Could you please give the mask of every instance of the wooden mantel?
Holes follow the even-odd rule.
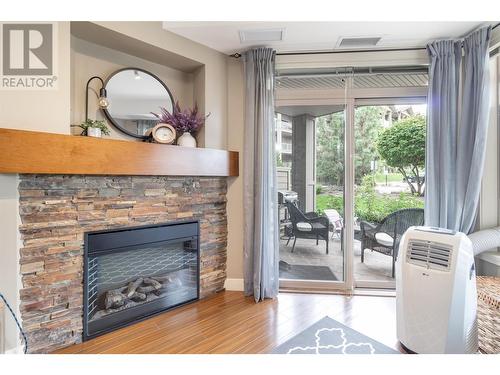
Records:
[[[110,175],[157,175],[180,176],[238,176],[239,172],[238,166],[239,152],[202,148],[190,148],[141,142],[114,140],[8,129],[0,129],[0,173],[55,174]]]

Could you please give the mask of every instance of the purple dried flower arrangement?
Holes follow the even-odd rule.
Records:
[[[194,134],[204,125],[206,118],[210,115],[202,116],[198,116],[198,108],[196,104],[195,104],[194,108],[181,110],[179,103],[180,102],[176,102],[171,113],[164,107],[160,107],[161,113],[159,114],[151,113],[154,115],[161,121],[159,122],[170,124],[175,128],[177,132],[181,134],[187,132]]]

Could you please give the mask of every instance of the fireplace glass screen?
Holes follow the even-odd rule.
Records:
[[[86,254],[85,307],[85,322],[84,337],[89,338],[182,304],[198,299],[199,289],[199,258],[197,228],[197,222],[196,225],[189,228],[181,227],[186,224],[127,229],[120,237],[115,237],[118,241],[107,238],[103,232],[97,233],[104,241],[89,240]],[[108,248],[114,241],[119,247]],[[148,242],[152,233],[156,234],[152,238],[155,242]],[[117,234],[114,230],[111,235]]]

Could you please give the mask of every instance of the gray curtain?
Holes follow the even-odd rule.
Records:
[[[425,224],[462,231],[468,233],[473,229],[479,197],[485,154],[485,143],[488,123],[489,107],[488,71],[489,67],[488,45],[490,37],[490,27],[477,30],[461,41],[442,40],[431,43],[427,47],[431,61],[429,72],[428,118],[427,128],[426,169]]]
[[[431,43],[427,47],[430,56],[429,79],[426,150],[426,164],[425,177],[426,181],[425,194],[425,221],[426,225],[448,228],[454,225],[456,215],[455,197],[456,173],[457,169],[456,164],[458,121],[458,114],[459,82],[462,50],[461,43],[449,40],[444,40]]]
[[[246,80],[245,128],[244,151],[244,262],[244,290],[246,295],[253,295],[257,303],[265,298],[273,298],[278,294],[279,280],[279,235],[277,201],[277,185],[275,155],[274,86],[274,71],[275,51],[268,48],[259,48],[248,51],[243,55]]]

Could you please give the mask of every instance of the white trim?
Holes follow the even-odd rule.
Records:
[[[12,348],[5,351],[4,354],[24,354],[24,345],[19,345],[16,347]]]
[[[355,280],[355,288],[367,289],[388,290],[395,290],[396,283],[395,280],[386,281],[380,280]]]
[[[337,99],[344,100],[346,96],[349,99],[370,99],[410,97],[411,98],[426,97],[428,92],[428,87],[401,87],[379,88],[352,88],[352,87],[347,90],[347,96],[344,89],[278,89],[276,92],[275,100],[304,100],[305,98],[311,102],[317,101],[317,104],[321,104],[319,100]]]
[[[355,131],[354,127],[355,121],[355,102],[353,98],[348,98],[346,94],[345,105],[344,148],[344,233],[343,237],[344,271],[344,276],[346,285],[346,289],[352,291],[354,288],[354,267],[353,263],[354,251],[354,204],[355,192],[354,188],[355,168]],[[346,93],[352,88],[353,78],[349,77],[347,80]]]
[[[307,290],[311,291],[311,290],[319,292],[320,291],[326,291],[326,292],[335,290],[340,291],[346,291],[346,286],[345,282],[341,281],[334,281],[312,280],[280,279],[279,284],[280,290]]]
[[[355,296],[367,296],[386,297],[390,297],[395,298],[396,296],[396,291],[393,289],[386,289],[382,288],[382,289],[373,288],[369,287],[370,288],[364,288],[358,287],[353,291],[352,295]]]
[[[375,98],[371,98],[355,99],[355,106],[366,106],[389,105],[395,105],[402,104],[400,105],[419,104],[427,104],[427,94],[425,93],[424,95],[411,97],[405,96],[391,97]]]
[[[303,55],[299,54],[293,55],[276,55],[276,70],[311,69],[326,68],[349,67],[373,67],[382,66],[386,67],[391,66],[424,65],[429,65],[428,52],[424,49],[418,49],[420,50],[361,52],[343,53],[331,53]]]
[[[333,295],[356,296],[365,296],[388,297],[396,297],[396,293],[394,289],[390,289],[371,287],[367,288],[357,287],[352,290],[319,288],[309,285],[304,286],[306,287],[296,288],[289,287],[287,288],[280,286],[279,292],[284,294],[288,293],[301,294],[326,294]]]
[[[230,291],[244,291],[244,280],[241,278],[226,278],[224,286],[225,290]]]
[[[315,288],[308,285],[303,287],[298,288],[286,287],[281,287],[281,280],[280,285],[279,293],[309,294],[318,294],[339,295],[343,295],[348,296],[352,295],[351,291],[343,289],[321,288]]]

